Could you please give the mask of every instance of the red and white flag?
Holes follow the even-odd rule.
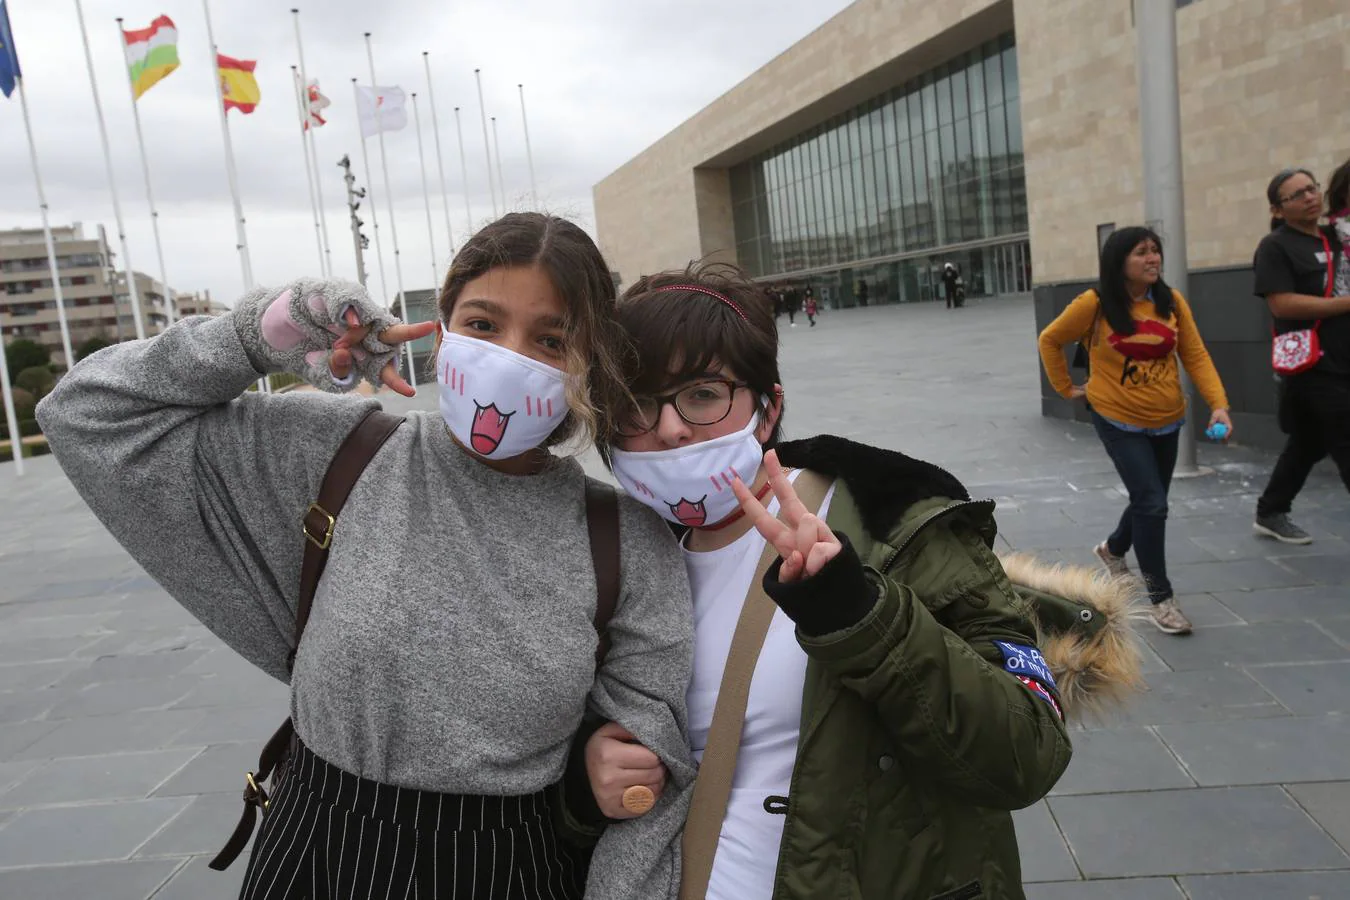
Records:
[[[320,92],[317,80],[311,80],[306,91],[306,106],[307,116],[301,127],[305,130],[322,126],[327,122],[321,112],[331,105],[331,101]]]

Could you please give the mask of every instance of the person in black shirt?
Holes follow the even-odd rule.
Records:
[[[1289,519],[1292,504],[1314,465],[1330,454],[1350,491],[1350,295],[1350,264],[1333,231],[1320,225],[1323,201],[1320,188],[1312,174],[1305,169],[1286,169],[1277,174],[1266,191],[1273,215],[1271,232],[1259,243],[1254,260],[1255,293],[1267,301],[1278,333],[1317,327],[1323,355],[1312,369],[1283,379],[1278,422],[1289,438],[1258,504],[1254,531],[1287,543],[1308,544],[1313,539]]]

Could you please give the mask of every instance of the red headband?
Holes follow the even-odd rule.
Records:
[[[703,294],[714,298],[728,306],[744,321],[748,321],[746,314],[739,306],[727,296],[709,288],[694,284],[678,284],[662,288],[660,290],[684,290]]]

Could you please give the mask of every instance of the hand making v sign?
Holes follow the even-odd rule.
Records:
[[[842,545],[833,532],[822,519],[808,511],[799,498],[778,459],[776,451],[770,450],[764,456],[764,468],[780,508],[780,518],[773,517],[740,479],[733,482],[733,488],[745,514],[764,538],[775,547],[783,561],[779,573],[779,582],[790,583],[814,576],[841,551]]]
[[[349,329],[334,342],[329,364],[333,377],[344,380],[351,372],[353,365],[353,355],[364,352],[358,348],[372,327],[361,325],[359,313],[349,308],[344,317]],[[414,324],[394,324],[378,334],[379,340],[386,344],[400,348],[402,343],[424,337],[434,332],[439,325],[436,321]],[[398,372],[395,363],[391,361],[380,374],[383,383],[401,395],[411,397],[415,395],[415,391]]]

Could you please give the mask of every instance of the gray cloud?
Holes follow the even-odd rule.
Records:
[[[802,6],[766,0],[643,0],[583,0],[579,3],[398,0],[300,0],[307,70],[331,100],[327,126],[316,131],[321,186],[336,274],[353,278],[355,267],[338,157],[348,153],[364,185],[351,79],[370,82],[363,32],[371,31],[379,82],[418,93],[433,202],[434,246],[428,237],[415,128],[384,135],[406,288],[425,287],[449,260],[422,51],[430,52],[454,234],[461,241],[468,228],[452,108],[461,107],[473,219],[478,226],[492,214],[473,68],[482,68],[485,106],[497,118],[508,207],[530,206],[528,171],[516,84],[524,83],[541,205],[593,228],[590,186],[838,11],[848,0],[829,0]],[[181,68],[142,97],[140,105],[170,282],[180,291],[206,288],[227,301],[243,288],[204,21],[198,0],[85,0],[84,8],[133,263],[137,269],[158,275],[115,15],[123,15],[128,28],[141,28],[163,12],[179,27]],[[212,9],[216,40],[224,54],[257,61],[263,101],[254,115],[229,114],[254,270],[259,282],[276,283],[317,269],[318,262],[289,70],[297,61],[290,4],[273,0],[217,0]],[[73,1],[9,3],[53,222],[105,225],[116,248],[115,226]],[[36,226],[36,199],[16,96],[0,112],[0,228]],[[396,288],[377,140],[368,143],[374,188],[360,215],[369,223],[370,201],[377,202],[390,293]],[[373,252],[366,258],[369,273],[378,270]]]

